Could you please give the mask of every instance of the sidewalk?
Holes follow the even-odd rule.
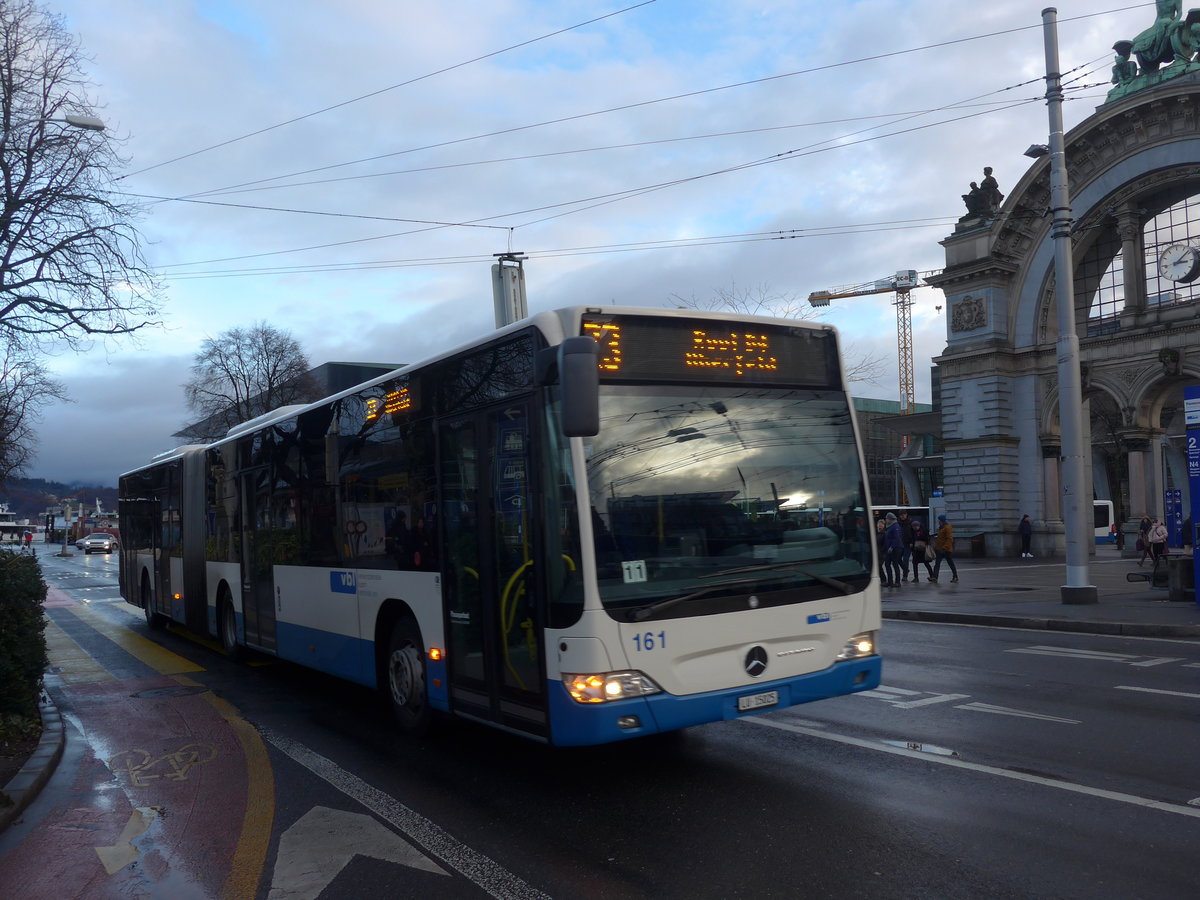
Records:
[[[1042,629],[1088,633],[1145,636],[1200,637],[1200,605],[1193,600],[1170,602],[1166,588],[1153,588],[1146,582],[1130,583],[1126,573],[1149,573],[1150,565],[1139,568],[1136,559],[1122,559],[1115,547],[1103,546],[1089,559],[1088,581],[1098,589],[1098,603],[1074,606],[1062,603],[1060,589],[1066,580],[1065,561],[1061,558],[995,559],[954,556],[961,579],[954,585],[944,564],[936,584],[928,583],[922,566],[920,583],[907,582],[897,589],[883,589],[883,618]]]

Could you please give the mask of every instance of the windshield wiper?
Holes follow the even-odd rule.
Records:
[[[847,595],[855,591],[855,587],[843,581],[823,575],[801,567],[801,563],[782,562],[734,568],[698,577],[703,578],[711,578],[725,575],[761,571],[776,571],[792,569],[814,580],[838,590]]]
[[[631,614],[631,619],[635,621],[644,621],[651,613],[717,593],[726,588],[757,583],[759,579],[744,579],[735,581],[721,583],[677,597],[662,599],[634,609]]]

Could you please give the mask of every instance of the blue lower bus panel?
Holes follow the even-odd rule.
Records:
[[[683,697],[664,693],[622,701],[598,704],[580,704],[573,700],[561,682],[548,685],[552,743],[559,746],[580,746],[606,743],[774,710],[875,688],[880,684],[882,660],[876,657],[836,663],[828,669],[801,676]],[[766,701],[759,698],[776,691],[779,700],[761,705],[749,705]],[[746,698],[749,708],[739,709],[740,698]]]

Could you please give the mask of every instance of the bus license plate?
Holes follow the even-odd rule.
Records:
[[[779,700],[779,695],[777,691],[769,691],[756,694],[739,697],[737,703],[738,712],[743,712],[762,708],[778,704]]]

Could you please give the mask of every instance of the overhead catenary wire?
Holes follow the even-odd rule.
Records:
[[[769,232],[758,232],[601,245],[522,251],[522,255],[532,259],[540,259],[713,246],[727,244],[866,234],[921,228],[943,228],[955,221],[953,217],[934,218],[800,228]],[[203,278],[310,273],[469,264],[492,261],[492,253],[443,257],[429,257],[395,260],[383,260],[243,269],[220,270],[209,272],[183,272],[170,277],[178,280]]]
[[[590,111],[430,144],[273,176],[188,194],[183,196],[196,197],[259,185],[288,178],[298,177],[432,149],[436,149],[508,134],[666,103],[749,86],[758,85],[789,78],[833,70],[849,66],[952,46],[1033,29],[1040,29],[1041,25],[1029,25],[881,53],[743,81]]]
[[[221,148],[264,133],[296,123],[446,73],[586,26],[612,17],[621,15],[651,4],[658,0],[644,0],[637,4],[526,40],[407,80],[394,85],[378,89],[356,97],[330,105],[314,111],[228,139],[122,175],[115,180],[119,181]]]
[[[463,221],[437,222],[431,220],[359,215],[332,211],[301,210],[292,208],[259,206],[248,204],[238,204],[239,208],[258,209],[307,215],[326,215],[344,218],[360,218],[384,221],[404,221],[428,226],[417,231],[408,231],[345,241],[340,241],[239,256],[172,264],[172,267],[195,265],[206,265],[290,253],[295,253],[400,237],[436,228],[449,227],[479,227],[502,228],[525,227],[565,215],[569,215],[680,184],[763,165],[789,158],[795,158],[835,148],[827,145],[836,143],[838,147],[851,146],[869,140],[875,140],[973,117],[968,115],[876,136],[848,142],[845,135],[828,139],[806,147],[797,148],[763,158],[731,166],[718,170],[684,177],[666,182],[635,187],[608,194],[589,197]],[[551,215],[513,225],[490,225],[486,223],[517,216],[546,212],[553,210],[562,210]],[[880,114],[877,118],[893,117],[900,115],[912,118],[939,110],[925,111],[906,111],[902,114]],[[897,55],[925,48],[914,48],[914,50],[890,52],[863,59],[874,59]],[[928,46],[943,46],[989,36],[985,35],[945,42]],[[1016,85],[1012,85],[993,93],[1011,90],[1041,79],[1032,79]],[[199,194],[186,197],[169,199],[185,201],[199,199]],[[941,109],[960,107],[964,106],[977,97]],[[1027,29],[1022,27],[993,33],[1004,34]],[[844,61],[829,67],[848,65],[855,61]],[[1000,107],[998,111],[1009,109],[1018,103]],[[1017,102],[1024,103],[1042,99],[1038,97]],[[776,75],[764,80],[784,77],[788,75]],[[356,178],[377,176],[352,176]],[[576,207],[569,210],[563,207]]]
[[[559,209],[565,206],[589,205],[522,223],[519,227],[524,227],[660,190],[685,183],[821,152],[825,152],[870,141],[912,132],[1033,102],[1041,98],[1029,98],[999,109],[973,113],[968,115],[847,143],[843,137],[827,139],[816,144],[725,168],[656,184],[539,207],[509,212],[482,218],[455,223],[455,227],[478,225],[499,219]],[[207,265],[336,247],[401,237],[450,226],[431,225],[421,229],[277,251],[272,251],[166,265],[158,268],[178,268],[195,265]]]

